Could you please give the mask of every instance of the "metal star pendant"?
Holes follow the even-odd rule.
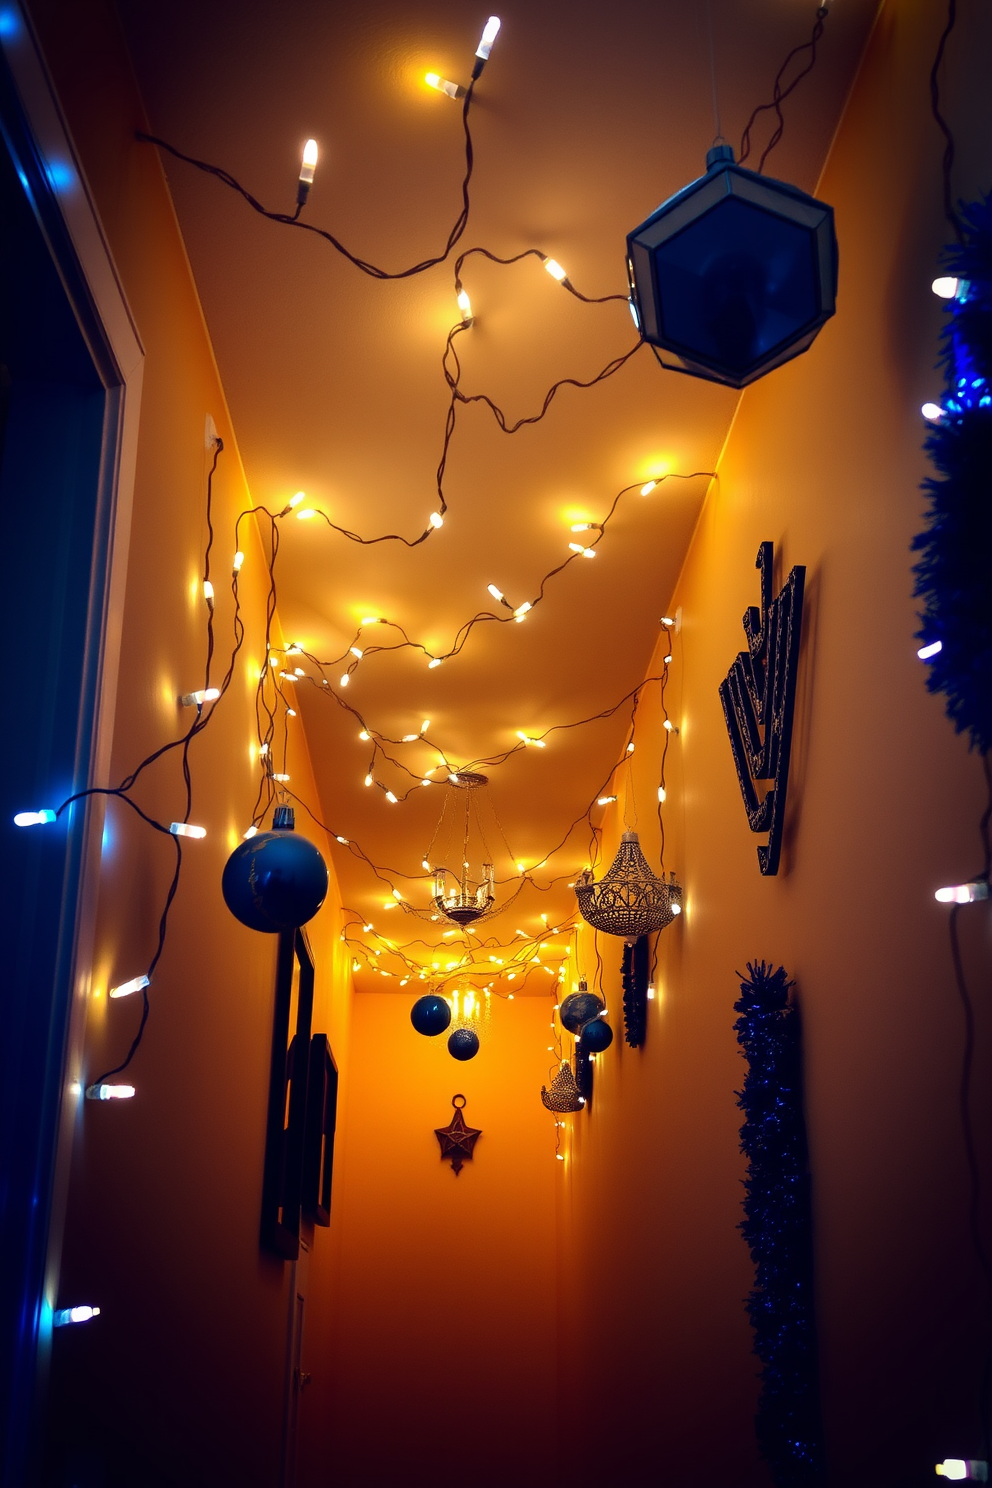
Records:
[[[449,1160],[456,1176],[459,1174],[465,1160],[471,1160],[475,1143],[482,1133],[480,1129],[474,1129],[467,1126],[461,1113],[467,1101],[464,1095],[457,1094],[451,1100],[456,1113],[447,1127],[435,1129],[435,1134],[440,1144],[442,1161]]]

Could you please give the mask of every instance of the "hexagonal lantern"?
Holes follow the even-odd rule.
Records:
[[[676,360],[662,360],[667,368],[736,387],[744,386],[809,348],[822,325],[835,313],[838,260],[832,208],[788,184],[766,178],[735,164],[732,146],[721,145],[707,152],[707,173],[675,194],[626,238],[632,310],[643,338]]]

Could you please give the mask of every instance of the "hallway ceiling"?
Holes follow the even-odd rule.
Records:
[[[427,69],[466,83],[487,10],[456,0],[345,5],[286,0],[277,7],[236,0],[117,0],[153,131],[189,154],[221,164],[273,210],[293,211],[302,141],[315,136],[322,152],[305,217],[377,264],[396,270],[440,251],[459,207],[463,152],[459,105],[424,85]],[[446,332],[458,321],[451,260],[411,279],[381,283],[359,272],[320,239],[264,221],[216,180],[163,156],[255,501],[278,511],[297,489],[340,525],[369,538],[389,531],[417,538],[437,505],[435,479],[448,401],[440,364]],[[507,615],[486,591],[493,582],[516,604],[534,598],[541,576],[568,556],[571,522],[601,519],[620,488],[664,472],[712,471],[737,402],[734,391],[659,370],[646,346],[610,380],[585,392],[564,387],[543,421],[508,438],[482,404],[460,409],[444,485],[449,511],[443,527],[413,551],[395,541],[359,547],[317,521],[283,522],[277,597],[285,636],[323,659],[346,654],[363,615],[388,616],[436,656],[448,651],[461,624],[481,610]],[[701,173],[714,128],[706,6],[678,0],[504,0],[501,30],[470,110],[476,162],[468,228],[457,250],[481,244],[504,257],[535,246],[561,262],[584,295],[625,294],[624,235],[672,192]],[[342,692],[343,663],[327,670],[335,691],[380,733],[399,740],[430,717],[429,737],[455,765],[506,751],[528,735],[610,708],[642,680],[706,490],[706,477],[625,496],[594,560],[572,562],[524,623],[478,624],[461,652],[431,671],[421,650],[366,656]],[[582,305],[530,260],[505,269],[474,259],[464,272],[477,322],[458,342],[466,391],[487,391],[512,419],[538,412],[547,388],[562,376],[587,380],[637,341],[625,304]],[[380,910],[392,884],[423,906],[428,898],[420,864],[440,808],[442,788],[419,789],[397,806],[363,784],[370,753],[351,714],[303,683],[297,689],[321,799],[314,811],[393,873],[384,884],[346,847],[336,857],[345,903],[399,941],[441,929]],[[557,735],[490,771],[492,798],[515,858],[539,863],[596,795],[625,742],[629,707],[607,720]],[[736,146],[751,108],[767,99],[786,52],[809,37],[814,7],[793,0],[711,1],[714,73],[724,132]],[[813,191],[872,22],[876,0],[842,0],[830,15],[816,68],[786,106],[786,130],[768,170]],[[487,932],[504,942],[573,913],[569,881],[588,858],[588,831],[580,830]],[[438,751],[418,742],[390,750],[418,775],[438,762]],[[380,760],[375,778],[398,795],[414,782]],[[357,645],[396,643],[398,631],[366,627]],[[357,986],[397,987],[360,974]]]

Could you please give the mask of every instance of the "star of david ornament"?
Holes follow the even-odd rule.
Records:
[[[465,1095],[457,1094],[451,1100],[456,1113],[447,1127],[435,1129],[435,1134],[440,1144],[442,1161],[449,1160],[456,1177],[460,1172],[464,1162],[472,1159],[474,1146],[482,1132],[467,1126],[462,1115],[462,1111],[466,1103]]]

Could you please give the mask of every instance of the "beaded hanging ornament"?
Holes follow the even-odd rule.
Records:
[[[642,935],[665,928],[681,910],[682,890],[673,871],[667,881],[654,874],[643,854],[636,831],[624,831],[614,862],[597,884],[590,869],[585,871],[574,885],[580,911],[584,919],[596,929],[633,943]]]
[[[567,1061],[563,1061],[559,1070],[553,1079],[550,1088],[541,1086],[541,1099],[546,1108],[557,1113],[570,1113],[579,1111],[585,1103],[573,1076],[571,1068]]]

